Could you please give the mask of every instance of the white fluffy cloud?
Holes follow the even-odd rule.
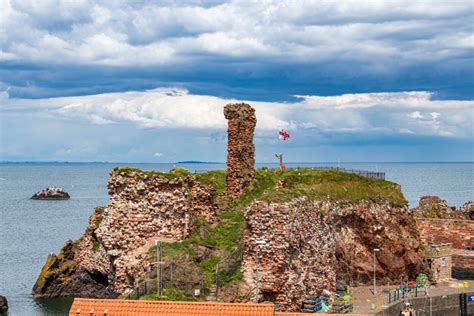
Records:
[[[173,1],[149,4],[117,1],[96,2],[91,0],[55,1],[0,0],[2,15],[0,22],[0,60],[38,63],[102,65],[165,65],[197,61],[206,56],[243,59],[247,57],[309,63],[331,60],[345,60],[366,63],[366,67],[378,72],[421,61],[439,61],[448,58],[463,58],[474,46],[474,39],[472,35],[472,1],[453,1],[433,4],[427,1],[361,1],[351,6],[347,2],[321,1],[230,1],[226,3],[211,1]]]
[[[442,100],[433,100],[431,94],[426,92],[400,92],[398,93],[379,93],[349,94],[334,96],[298,96],[297,102],[263,102],[247,101],[257,110],[257,130],[263,135],[268,131],[284,128],[292,130],[301,129],[313,129],[319,132],[379,133],[388,134],[406,133],[424,135],[467,137],[473,137],[474,101]],[[226,121],[223,115],[223,106],[235,100],[203,95],[194,95],[185,90],[176,88],[161,88],[142,92],[127,92],[44,99],[3,99],[3,111],[12,112],[35,108],[42,112],[76,120],[81,119],[96,125],[105,124],[132,124],[140,128],[214,129],[221,130],[226,128]]]

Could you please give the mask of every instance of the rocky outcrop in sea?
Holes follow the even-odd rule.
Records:
[[[6,297],[0,295],[0,313],[5,312],[8,310],[8,303]]]
[[[66,200],[70,198],[70,195],[61,188],[51,187],[49,187],[36,193],[31,197],[31,199],[38,200]]]

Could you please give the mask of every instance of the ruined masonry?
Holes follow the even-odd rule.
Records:
[[[255,147],[253,143],[253,138],[256,121],[255,111],[250,105],[243,103],[237,103],[233,104],[227,104],[224,109],[224,113],[225,117],[228,121],[228,135],[227,176],[226,180],[227,186],[227,194],[231,197],[238,197],[243,193],[244,189],[254,178],[255,152]]]
[[[283,310],[298,310],[306,296],[310,294],[321,294],[323,290],[335,291],[336,277],[335,236],[331,227],[324,219],[319,211],[320,207],[317,203],[309,201],[305,198],[297,198],[290,202],[280,203],[270,203],[256,201],[247,209],[243,240],[244,250],[242,268],[244,278],[253,290],[253,302],[256,298],[255,293],[257,277],[256,257],[258,252],[260,264],[258,268],[259,276],[258,300],[279,303]],[[263,247],[257,244],[257,240],[263,240],[267,243]]]

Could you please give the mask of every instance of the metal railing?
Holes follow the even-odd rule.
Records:
[[[421,291],[425,287],[422,285],[404,285],[388,293],[388,301],[389,305],[390,303],[398,301],[398,300],[407,298],[412,297],[426,296],[426,291]]]

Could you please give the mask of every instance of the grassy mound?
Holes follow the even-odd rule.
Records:
[[[113,172],[132,172],[145,176],[159,175],[170,179],[180,177],[190,177],[216,188],[219,208],[218,223],[212,226],[203,219],[196,219],[194,232],[186,239],[180,242],[162,244],[163,261],[176,263],[187,268],[186,273],[186,279],[202,280],[204,287],[212,287],[216,280],[216,268],[219,263],[218,279],[221,287],[243,278],[240,269],[242,250],[241,243],[243,228],[245,207],[255,200],[270,202],[286,202],[298,197],[305,196],[309,199],[314,200],[330,199],[350,203],[366,200],[376,202],[387,202],[395,206],[405,206],[407,203],[397,184],[383,180],[374,180],[336,170],[329,170],[306,168],[289,169],[284,172],[274,169],[262,168],[255,171],[255,181],[246,190],[242,196],[231,201],[225,196],[226,182],[226,170],[209,171],[205,173],[194,174],[182,168],[173,169],[168,173],[156,171],[142,171],[138,169],[126,167],[117,167]],[[176,297],[194,299],[190,290],[188,293],[176,290],[170,290],[174,295],[169,295],[169,299]],[[149,249],[149,255],[152,261],[156,261],[156,245]],[[201,249],[205,249],[209,252],[204,256],[197,253]],[[151,299],[154,295],[143,297]]]

